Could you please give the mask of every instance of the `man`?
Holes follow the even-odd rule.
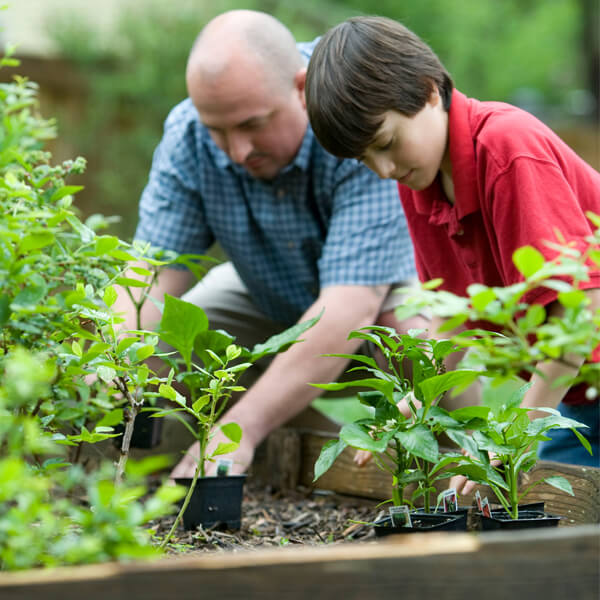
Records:
[[[334,381],[346,365],[341,359],[321,357],[325,353],[355,353],[360,342],[346,340],[350,330],[376,323],[394,325],[393,304],[383,305],[392,284],[414,277],[412,247],[394,184],[381,181],[356,161],[335,159],[318,145],[308,124],[304,98],[305,67],[313,44],[296,44],[291,34],[277,19],[263,13],[237,10],[219,15],[204,28],[191,50],[186,73],[189,98],[176,106],[166,120],[163,138],[155,153],[148,185],[142,195],[136,238],[181,253],[203,253],[217,240],[231,261],[212,270],[183,297],[205,309],[212,328],[223,328],[248,347],[299,321],[304,321],[324,311],[320,321],[303,336],[305,340],[275,358],[262,375],[221,419],[223,423],[234,421],[242,427],[243,439],[234,455],[233,473],[243,472],[251,462],[256,447],[267,434],[305,409],[319,392],[307,383]],[[169,269],[162,274],[152,293],[156,297],[183,294],[193,282],[189,271]],[[173,477],[192,476],[198,449],[193,446],[171,473]],[[141,316],[146,327],[160,318],[150,302]],[[422,319],[403,324],[403,329],[423,325]]]

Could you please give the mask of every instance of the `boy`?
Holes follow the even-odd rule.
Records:
[[[463,295],[472,282],[504,287],[522,279],[512,261],[513,252],[523,245],[533,245],[549,259],[554,252],[543,242],[556,239],[554,230],[559,230],[566,240],[582,248],[594,228],[584,214],[588,211],[600,214],[600,174],[584,162],[547,127],[530,114],[507,104],[472,100],[453,88],[452,79],[433,51],[416,35],[394,20],[377,17],[354,17],[330,30],[316,46],[307,72],[306,89],[307,109],[312,127],[323,147],[336,156],[358,158],[381,177],[396,179],[413,242],[420,281],[443,278],[442,289]],[[556,406],[563,414],[585,423],[591,428],[583,431],[592,444],[594,456],[590,456],[570,431],[561,429],[539,452],[543,459],[599,466],[599,402],[586,400],[584,386],[553,388],[550,383],[561,375],[574,373],[562,364],[548,362],[537,365],[545,377],[535,376],[522,404],[529,407]],[[555,292],[541,287],[523,299],[527,302],[546,305],[550,314],[560,314]],[[600,305],[600,270],[590,272],[590,281],[581,284],[592,301],[592,310]],[[531,411],[531,419],[545,414]]]

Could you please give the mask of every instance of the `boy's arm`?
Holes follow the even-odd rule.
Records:
[[[553,387],[551,383],[559,377],[567,375],[576,376],[580,368],[585,361],[583,357],[566,353],[563,361],[548,361],[537,363],[536,368],[541,374],[534,374],[531,379],[532,385],[523,399],[522,406],[530,408],[543,407],[556,408],[562,400],[569,388],[564,386]],[[590,300],[590,309],[593,313],[600,308],[600,289],[589,289],[583,291]],[[557,302],[553,302],[548,308],[549,316],[563,317],[563,307]],[[530,419],[544,416],[548,416],[546,412],[530,411],[529,415]]]

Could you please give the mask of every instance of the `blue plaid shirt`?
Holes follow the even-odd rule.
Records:
[[[378,285],[403,281],[415,276],[413,250],[395,182],[381,179],[356,160],[336,158],[321,148],[309,125],[295,159],[272,180],[259,180],[252,177],[214,144],[207,129],[200,122],[196,109],[189,98],[176,106],[167,117],[163,137],[155,152],[148,183],[141,197],[138,225],[135,238],[178,253],[204,253],[215,241],[219,242],[258,306],[268,317],[290,325],[317,299],[321,288],[334,285]],[[314,47],[313,43],[298,45],[307,59]]]

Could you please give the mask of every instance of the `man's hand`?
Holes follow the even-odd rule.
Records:
[[[254,452],[254,445],[249,441],[244,441],[243,435],[239,447],[235,451],[223,456],[233,460],[233,464],[229,472],[230,475],[236,475],[244,473],[248,468],[253,460]],[[173,480],[177,478],[192,478],[197,467],[199,458],[199,443],[195,442],[187,451],[183,457],[171,472],[169,478]],[[208,457],[220,443],[229,443],[232,441],[222,433],[219,428],[216,428],[213,438],[209,442],[206,454]],[[208,461],[205,466],[205,476],[211,476],[216,474],[216,462]]]

